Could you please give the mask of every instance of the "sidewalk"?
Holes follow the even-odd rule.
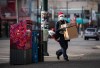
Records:
[[[24,65],[10,65],[9,62],[9,54],[10,46],[9,39],[4,40],[5,39],[0,40],[0,51],[1,49],[0,54],[0,59],[1,57],[0,62],[0,68],[100,68],[100,51],[99,51],[100,49],[98,49],[99,52],[98,53],[94,53],[94,51],[93,49],[93,53],[91,50],[92,53],[90,53],[84,54],[83,52],[88,52],[89,50],[87,49],[83,50],[81,49],[84,49],[84,46],[76,46],[76,44],[79,44],[75,42],[78,40],[80,42],[84,40],[80,39],[79,40],[77,39],[71,43],[68,45],[72,45],[74,46],[70,46],[68,51],[69,59],[70,61],[68,62],[64,61],[63,56],[60,57],[60,60],[57,60],[55,52],[56,52],[56,49],[57,51],[60,47],[58,43],[59,42],[54,41],[53,39],[49,39],[48,44],[48,51],[50,56],[45,56],[44,58],[44,62],[35,63]],[[82,50],[82,52],[81,51],[79,50]],[[74,48],[76,49],[73,49]]]
[[[95,46],[94,44],[98,44],[93,42],[98,42],[96,41],[92,40],[94,41],[84,41],[84,40],[80,35],[79,38],[71,40],[69,43],[69,47],[67,52],[69,57],[69,60],[72,61],[79,61],[83,60],[81,61],[86,60],[100,60],[100,48],[99,48],[100,44],[100,43],[98,43],[99,45],[99,46]],[[61,60],[57,60],[56,55],[56,51],[61,48],[60,47],[59,43],[52,39],[49,39],[48,44],[48,51],[50,56],[45,56],[45,61],[64,61],[63,56],[61,56]],[[94,48],[96,49],[93,49]]]
[[[100,68],[100,60],[88,60],[84,61],[86,60],[81,61],[77,60],[78,61],[68,61],[70,62],[62,61],[54,61],[42,62],[30,64],[24,65],[11,65],[8,63],[6,63],[0,64],[0,68]]]

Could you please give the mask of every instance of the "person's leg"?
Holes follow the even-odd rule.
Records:
[[[60,50],[56,51],[57,58],[59,61],[61,54],[62,56],[62,49],[58,49]]]
[[[64,59],[68,61],[68,56],[66,50],[67,52],[68,46],[68,41],[64,41],[63,44],[62,48],[63,50],[63,55]]]
[[[59,60],[61,55],[63,54],[63,51],[61,46],[61,49],[60,49],[56,51],[57,59]],[[60,47],[61,45],[61,43],[63,42],[59,41]]]
[[[68,50],[65,48],[63,48],[63,54],[64,60],[67,60],[68,62],[68,56],[66,51]]]
[[[58,49],[60,50],[56,51],[56,54],[60,56],[62,55],[62,49]]]
[[[59,57],[63,54],[64,59],[68,61],[68,56],[66,52],[66,51],[68,48],[68,41],[60,40],[59,43],[62,49],[60,49],[56,52],[57,58],[57,59],[61,59]]]

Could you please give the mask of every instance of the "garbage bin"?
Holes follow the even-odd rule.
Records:
[[[26,22],[19,22],[18,24],[14,24],[10,26],[10,64],[25,64],[32,63],[32,32],[31,28],[32,28],[31,24],[29,24]]]

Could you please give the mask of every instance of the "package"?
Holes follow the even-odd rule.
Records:
[[[66,28],[66,32],[65,30],[64,33],[65,40],[73,39],[78,37],[78,34],[76,26],[70,26]]]

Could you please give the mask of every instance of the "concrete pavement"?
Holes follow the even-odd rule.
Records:
[[[69,59],[73,61],[74,60],[97,60],[95,59],[99,60],[100,58],[100,47],[99,49],[100,45],[100,41],[96,41],[93,39],[88,40],[86,41],[82,38],[79,36],[78,38],[74,39],[72,39],[69,43],[69,47],[67,52],[69,57]],[[45,59],[45,61],[58,61],[56,58],[56,54],[55,54],[58,49],[60,49],[60,47],[59,43],[52,39],[49,39],[48,44],[48,51],[50,56],[46,56]],[[63,56],[61,56],[61,60],[59,61],[64,61],[63,58]]]
[[[69,58],[69,60],[71,61],[67,62],[63,60],[63,56],[62,55],[60,60],[57,60],[56,56],[55,52],[56,54],[56,50],[58,50],[60,48],[59,43],[52,39],[49,39],[48,44],[48,51],[50,56],[45,56],[44,60],[46,61],[43,62],[36,63],[25,65],[10,65],[9,62],[9,57],[10,45],[9,41],[10,43],[9,39],[1,39],[0,42],[0,68],[23,68],[21,67],[28,68],[48,68],[46,67],[51,68],[100,68],[100,48],[94,49],[96,48],[92,48],[95,47],[100,46],[100,41],[96,41],[92,40],[84,41],[83,38],[79,37],[79,38],[71,40],[69,43],[69,48],[67,52],[68,52]]]
[[[0,68],[100,68],[100,60],[85,60],[87,61],[83,60],[84,61],[80,60],[82,61],[76,60],[78,61],[68,61],[70,62],[62,61],[54,61],[42,62],[36,63],[25,65],[11,65],[7,63],[0,64]]]

